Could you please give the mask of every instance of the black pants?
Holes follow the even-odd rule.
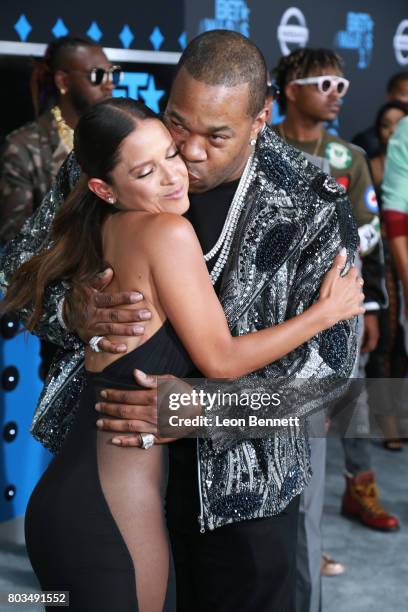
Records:
[[[255,519],[227,525],[210,532],[200,533],[197,518],[199,511],[197,475],[195,455],[190,453],[177,442],[170,446],[170,466],[167,499],[167,517],[176,574],[177,612],[295,612],[297,530],[299,509],[299,496],[294,499],[281,514],[269,518]]]

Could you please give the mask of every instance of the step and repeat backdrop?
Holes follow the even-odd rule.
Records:
[[[2,17],[0,21],[0,72],[3,82],[7,84],[2,96],[2,102],[4,110],[0,127],[0,140],[8,132],[31,118],[33,114],[29,88],[29,77],[34,57],[42,57],[47,43],[56,38],[67,35],[78,35],[91,39],[104,47],[110,60],[124,69],[124,79],[115,95],[127,95],[140,98],[156,111],[164,109],[175,65],[186,44],[186,37],[184,25],[184,9],[182,0],[151,0],[147,2],[118,0],[113,4],[102,5],[96,0],[89,0],[85,3],[44,0],[39,4],[26,0],[8,0],[2,6]]]
[[[0,21],[0,75],[2,79],[2,118],[0,124],[0,143],[8,132],[33,118],[29,82],[33,58],[43,56],[46,44],[55,38],[68,34],[84,36],[101,44],[111,61],[123,67],[125,79],[113,94],[140,98],[156,112],[164,110],[177,61],[188,40],[200,33],[215,28],[224,28],[239,31],[256,42],[264,53],[269,67],[273,68],[280,56],[298,47],[317,46],[334,48],[346,61],[345,73],[352,83],[342,109],[338,130],[346,138],[367,127],[373,120],[379,106],[384,102],[386,82],[392,74],[408,68],[408,0],[330,0],[298,1],[294,4],[283,0],[187,0],[152,0],[148,2],[119,0],[112,4],[102,4],[96,0],[66,2],[43,0],[40,4],[25,0],[6,0],[2,5],[2,17]],[[31,491],[51,457],[29,434],[29,427],[42,384],[38,374],[40,366],[38,339],[23,334],[16,318],[4,316],[0,322],[0,370],[1,383],[0,416],[1,445],[0,456],[0,521],[5,521],[23,514]]]
[[[202,0],[195,2],[186,2],[186,32],[189,39],[206,30],[217,28],[233,29],[251,38],[262,49],[270,69],[274,67],[282,54],[286,55],[296,48],[305,46],[333,48],[345,59],[345,73],[352,83],[341,113],[339,130],[342,136],[349,139],[358,131],[367,127],[374,119],[377,109],[384,103],[386,83],[389,77],[396,72],[408,69],[408,4],[406,0],[330,0],[304,0],[293,3],[283,0]]]

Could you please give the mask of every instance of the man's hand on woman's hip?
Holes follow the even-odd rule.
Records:
[[[169,395],[175,392],[184,396],[192,391],[192,387],[186,382],[171,375],[157,376],[148,376],[140,370],[134,370],[135,382],[144,389],[130,390],[104,389],[101,393],[101,399],[96,405],[96,410],[103,415],[97,422],[98,429],[117,433],[111,440],[116,446],[140,447],[142,443],[141,434],[154,434],[154,444],[162,444],[174,441],[194,432],[195,427],[190,425],[175,428],[175,437],[159,437],[159,411],[163,409],[164,422],[168,415]],[[203,408],[192,403],[183,407],[180,411],[181,416],[192,417],[201,413]],[[161,383],[159,394],[158,390],[158,383]]]

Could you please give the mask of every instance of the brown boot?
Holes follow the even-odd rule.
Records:
[[[394,531],[399,529],[399,522],[396,517],[386,512],[382,507],[379,501],[379,492],[375,481],[374,472],[370,470],[361,473],[354,477],[345,474],[346,482],[346,489],[342,499],[341,513],[350,518],[355,518],[365,525],[374,529],[385,531]]]

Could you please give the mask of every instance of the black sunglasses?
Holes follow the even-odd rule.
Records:
[[[123,73],[120,66],[116,65],[108,69],[102,68],[93,68],[89,71],[75,70],[63,71],[68,73],[71,72],[77,72],[86,75],[90,83],[94,86],[98,86],[106,83],[110,80],[116,87],[122,81],[123,77]]]

